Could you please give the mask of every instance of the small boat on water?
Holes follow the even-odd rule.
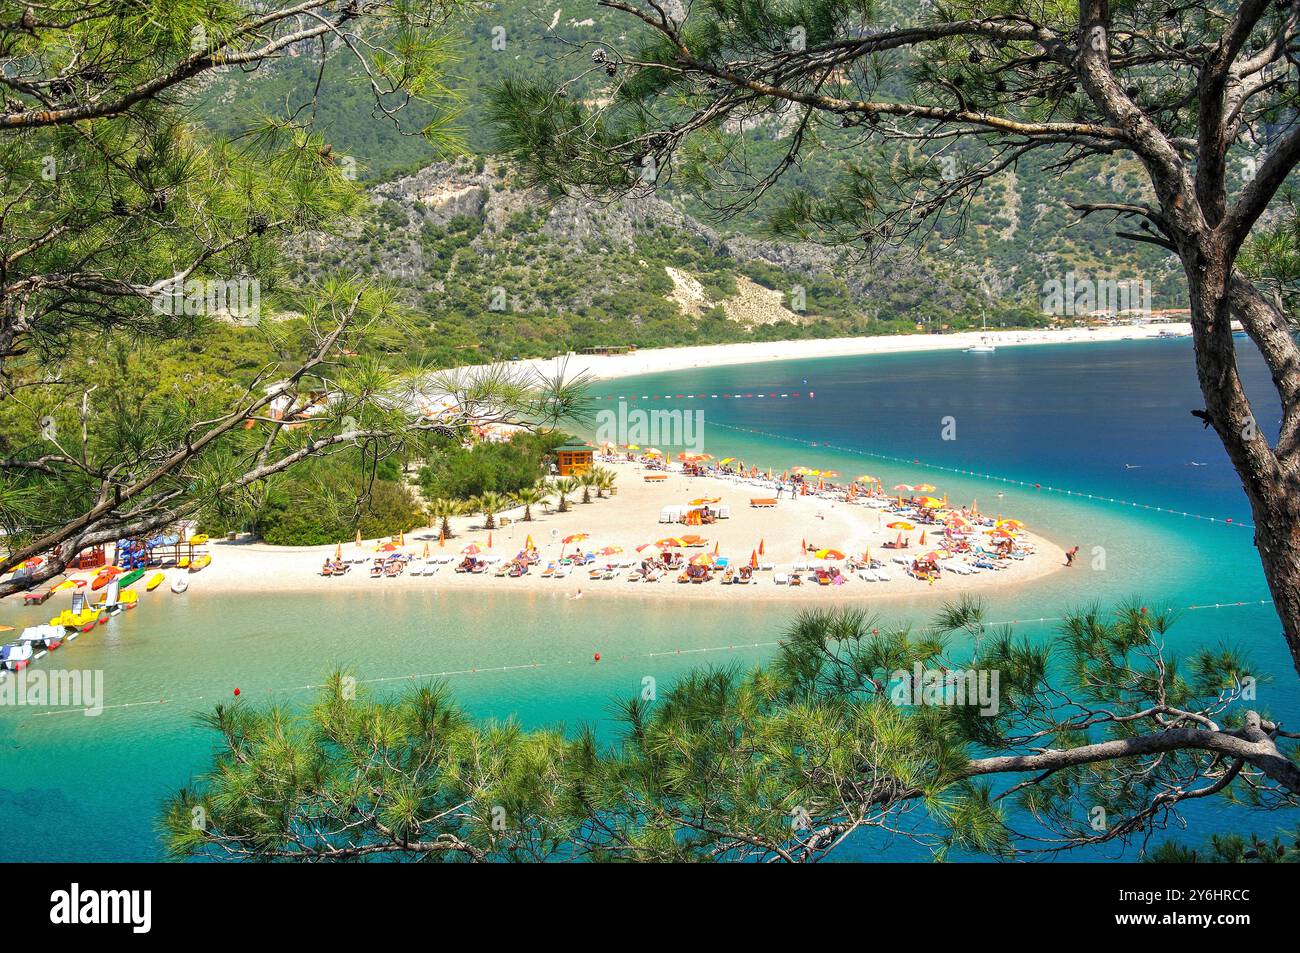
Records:
[[[150,592],[157,588],[166,578],[165,572],[156,572],[150,576],[146,583],[146,591]]]
[[[188,580],[183,576],[179,576],[172,580],[170,587],[171,591],[178,594],[183,593],[188,589]]]
[[[23,630],[19,637],[18,642],[30,645],[34,653],[43,650],[52,651],[58,648],[67,637],[66,630],[61,626],[50,624],[31,626]]]
[[[28,643],[19,642],[0,646],[0,670],[14,671],[15,672],[26,668],[34,655],[32,646]]]
[[[97,607],[86,607],[79,609],[68,609],[50,619],[50,625],[73,629],[84,633],[92,630],[99,620],[102,610]]]

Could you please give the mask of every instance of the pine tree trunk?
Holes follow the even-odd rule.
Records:
[[[1300,463],[1289,454],[1281,460],[1256,421],[1238,375],[1231,326],[1229,295],[1233,255],[1215,235],[1203,235],[1195,247],[1180,254],[1188,279],[1197,372],[1206,408],[1195,413],[1215,429],[1240,479],[1251,506],[1259,555],[1296,671],[1300,674]],[[1300,375],[1300,367],[1290,372]]]
[[[1274,486],[1264,500],[1252,500],[1256,528],[1255,539],[1270,590],[1297,673],[1300,673],[1300,511],[1295,494],[1285,492],[1282,487]]]

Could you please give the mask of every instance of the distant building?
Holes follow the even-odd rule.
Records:
[[[621,354],[634,353],[637,349],[635,345],[602,345],[582,348],[579,353],[585,355],[607,356]]]
[[[557,467],[559,475],[566,477],[579,475],[588,471],[592,468],[594,460],[594,448],[583,445],[565,445],[556,449]]]

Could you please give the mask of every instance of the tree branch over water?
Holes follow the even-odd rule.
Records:
[[[407,860],[531,861],[580,860],[813,862],[832,855],[850,841],[879,847],[901,837],[943,858],[955,851],[1012,859],[1114,842],[1146,853],[1150,838],[1180,819],[1180,804],[1212,796],[1230,797],[1258,810],[1297,806],[1300,794],[1294,737],[1249,706],[1256,681],[1243,657],[1224,647],[1202,651],[1177,666],[1162,650],[1173,615],[1134,604],[1105,617],[1096,608],[1070,613],[1051,649],[984,626],[982,603],[968,597],[920,631],[886,626],[855,609],[807,611],[790,626],[775,660],[746,674],[732,668],[691,671],[658,698],[638,696],[617,705],[618,732],[604,742],[590,729],[525,731],[513,722],[475,724],[456,706],[446,685],[425,685],[384,701],[366,696],[353,676],[335,672],[307,712],[223,704],[203,721],[223,742],[209,773],[167,802],[162,827],[176,856],[256,860],[352,860],[375,856]],[[994,704],[957,693],[971,672],[998,673]],[[980,648],[977,660],[963,657],[972,635]]]

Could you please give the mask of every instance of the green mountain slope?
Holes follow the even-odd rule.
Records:
[[[509,75],[586,76],[569,94],[596,98],[607,93],[604,71],[590,69],[594,44],[627,45],[628,18],[585,1],[571,5],[511,0],[486,7],[462,28],[452,72],[463,101],[457,123],[467,155],[453,164],[443,163],[416,131],[437,114],[418,102],[406,108],[403,129],[375,113],[368,89],[349,80],[347,58],[341,56],[314,97],[319,65],[316,55],[298,56],[255,78],[229,72],[205,90],[196,110],[215,130],[234,135],[260,115],[311,108],[337,154],[352,158],[373,199],[369,215],[339,236],[304,236],[298,247],[300,273],[363,269],[384,275],[401,288],[427,328],[410,353],[440,363],[464,361],[468,350],[493,358],[535,355],[599,344],[665,345],[720,341],[914,331],[918,325],[932,329],[1042,323],[1043,285],[1074,271],[1083,277],[1148,280],[1157,309],[1182,305],[1180,272],[1156,249],[1118,240],[1105,220],[1075,221],[1065,203],[1075,198],[1130,200],[1141,195],[1142,172],[1113,162],[1049,172],[1021,164],[988,184],[959,221],[949,222],[920,249],[895,250],[872,262],[856,260],[852,251],[763,240],[767,217],[793,188],[826,189],[841,172],[848,132],[822,130],[825,143],[751,208],[726,219],[713,215],[703,197],[682,191],[610,206],[557,203],[518,187],[513,175],[488,161],[494,133],[485,120],[484,91]],[[784,118],[776,115],[745,130],[746,149],[760,166],[779,157]]]

